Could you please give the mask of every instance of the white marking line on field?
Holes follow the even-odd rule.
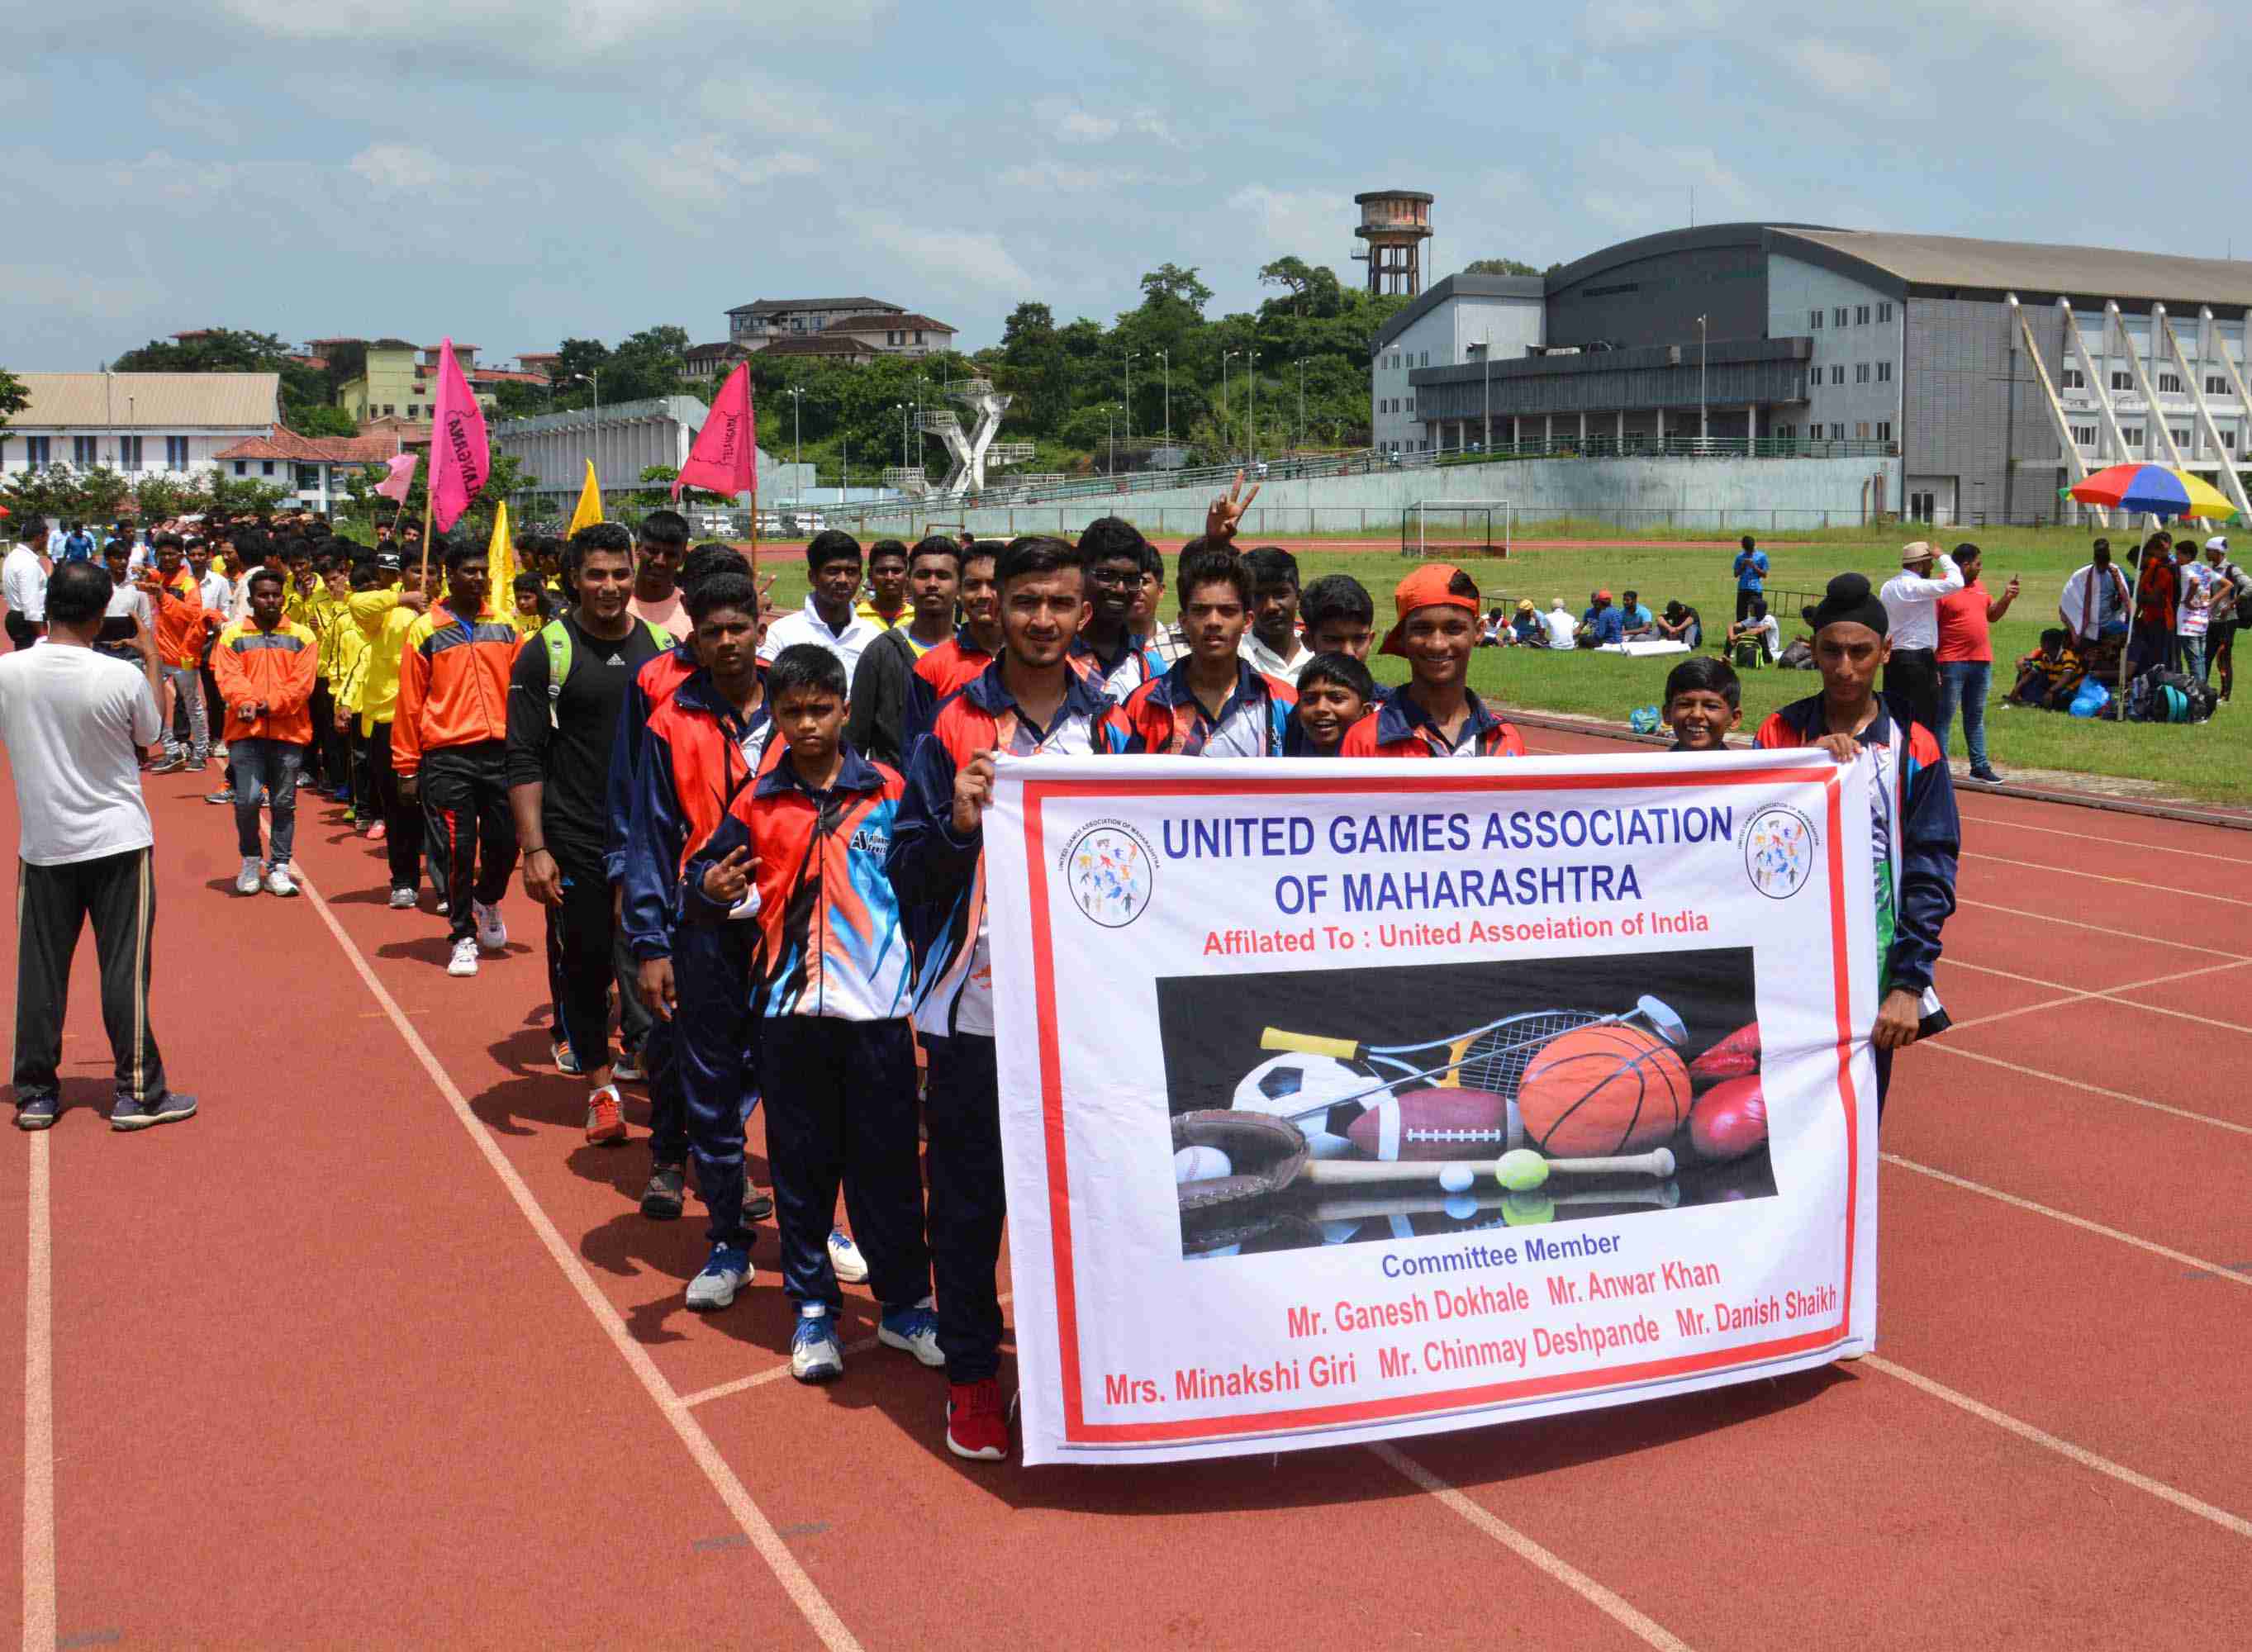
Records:
[[[1875,1354],[1866,1355],[1859,1364],[1905,1383],[1934,1398],[2093,1471],[2116,1480],[2241,1537],[2252,1537],[2252,1522],[2001,1412]]]
[[[682,1397],[678,1403],[685,1408],[692,1408],[719,1399],[763,1386],[789,1374],[789,1364],[786,1359],[774,1366],[749,1376],[735,1379]],[[846,1346],[844,1350],[849,1356],[873,1350],[881,1345],[873,1334]],[[1000,1306],[1007,1306],[1012,1297],[1012,1293],[1002,1293],[997,1300]]]
[[[1880,1155],[1883,1162],[1942,1183],[2125,1245],[2242,1286],[2252,1287],[2252,1274],[2207,1260],[2098,1223],[1887,1152]]]
[[[690,1413],[534,1197],[488,1129],[354,944],[314,884],[305,879],[300,885],[371,995],[386,1010],[395,1030],[425,1070],[551,1256],[680,1439],[688,1452],[824,1645],[837,1652],[858,1652],[859,1645],[706,1434]]]
[[[2138,850],[2173,857],[2187,857],[2214,860],[2241,867],[2247,862],[2247,855],[2227,855],[2104,836],[2085,829],[2076,830],[2019,824],[1982,815],[1964,814],[1959,817],[1966,823],[1991,826],[2000,831],[2012,833],[2026,831],[2067,836],[2098,848],[2115,851]]]
[[[23,1642],[25,1652],[52,1652],[57,1634],[52,1392],[51,1187],[49,1135],[42,1131],[30,1134],[27,1194],[27,1274],[24,1407]]]
[[[1960,907],[1980,909],[2077,929],[2091,931],[2111,939],[2131,941],[2171,947],[2243,962],[2252,961],[2252,954],[2240,954],[2172,939],[2120,930],[2113,927],[2067,919],[2051,913],[1964,899],[1957,901]]]
[[[1404,1478],[1539,1571],[1565,1586],[1652,1648],[1666,1652],[1691,1652],[1686,1643],[1608,1587],[1581,1572],[1478,1503],[1391,1444],[1369,1445],[1368,1450]]]
[[[2125,1008],[2228,1031],[2252,1033],[2252,1026],[2120,996],[2124,992],[2245,968],[2242,963],[2221,964],[2176,973],[2148,981],[2129,982],[2098,989],[2074,989],[2067,983],[2042,980],[2012,970],[1998,969],[1948,958],[1942,967],[1998,976],[2064,992],[2068,996],[1951,1024],[1956,1030],[2077,1001],[2103,1000]]]
[[[2059,1085],[2174,1117],[2251,1136],[2252,1125],[2173,1106],[1959,1047],[1940,1038],[1916,1047],[1991,1065],[2050,1084]]]
[[[2158,893],[2179,896],[2200,905],[2214,902],[2252,908],[2252,901],[2186,889],[2178,885],[2168,885],[2064,867],[2047,863],[2034,862],[1965,850],[1959,855],[1962,860],[1977,860],[2038,871],[2048,875],[2060,875],[2117,885]]]

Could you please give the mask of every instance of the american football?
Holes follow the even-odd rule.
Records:
[[[1524,1143],[1523,1126],[1512,1104],[1498,1093],[1468,1088],[1436,1087],[1409,1090],[1391,1100],[1378,1097],[1376,1105],[1351,1122],[1346,1135],[1359,1152],[1376,1160],[1449,1160],[1493,1156]]]

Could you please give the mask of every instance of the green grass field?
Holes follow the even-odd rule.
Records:
[[[2076,773],[2152,786],[2172,796],[2252,805],[2252,711],[2226,710],[2205,725],[2177,726],[2111,723],[2000,707],[2018,657],[2036,649],[2040,630],[2058,622],[2055,610],[2065,580],[2086,560],[2092,533],[2065,530],[1992,529],[1975,536],[1985,551],[1985,585],[1998,594],[2013,573],[2022,577],[2021,594],[1992,633],[1996,665],[1987,717],[1990,755],[1998,770]],[[1539,550],[1467,564],[1491,606],[1530,596],[1543,610],[1559,595],[1576,616],[1592,588],[1636,589],[1654,612],[1676,597],[1699,609],[1709,630],[1723,631],[1734,613],[1733,552],[1649,543],[1625,548]],[[1639,660],[1617,656],[1511,649],[1479,650],[1471,665],[1474,689],[1503,706],[1582,715],[1623,722],[1633,708],[1657,703],[1676,656]],[[1834,531],[1810,543],[1762,542],[1770,559],[1769,590],[1818,592],[1831,574],[1853,567],[1880,581],[1897,570],[1899,547],[1911,535],[1897,527],[1885,533]],[[1293,535],[1303,581],[1339,571],[1359,578],[1376,596],[1380,629],[1390,619],[1389,593],[1401,566],[1396,556],[1330,550]],[[1819,678],[1812,672],[1768,670],[1744,677],[1744,732],[1786,701],[1816,691]],[[802,601],[806,586],[802,568],[785,567],[775,597],[784,607]],[[1380,681],[1403,680],[1404,662],[1371,658]],[[1777,604],[1786,641],[1804,628]],[[1553,531],[1553,538],[1599,538],[1600,524],[1587,524],[1583,532]],[[2109,537],[2123,550],[2132,536],[2118,531]],[[1952,741],[1957,758],[1963,756],[1960,728]],[[1170,560],[1177,545],[1160,541]]]

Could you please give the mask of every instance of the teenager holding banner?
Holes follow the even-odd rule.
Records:
[[[1411,573],[1395,589],[1396,621],[1379,651],[1408,659],[1412,677],[1346,733],[1341,753],[1346,757],[1442,758],[1525,755],[1524,743],[1516,727],[1493,715],[1467,687],[1468,664],[1479,639],[1479,593],[1475,582],[1459,568],[1430,563]]]
[[[1815,663],[1823,677],[1823,691],[1785,705],[1764,720],[1755,741],[1763,749],[1818,745],[1840,763],[1864,763],[1870,768],[1876,922],[1884,994],[1873,1035],[1881,1118],[1894,1052],[1950,1024],[1933,986],[1943,926],[1953,911],[1961,831],[1949,767],[1928,727],[1899,719],[1874,684],[1890,653],[1887,609],[1863,574],[1847,572],[1831,580],[1822,601],[1803,611],[1814,635]]]
[[[949,1379],[946,1445],[958,1457],[997,1461],[1009,1454],[1009,1424],[997,1379],[1002,1319],[995,1281],[1004,1213],[982,817],[991,799],[996,753],[1028,757],[1138,752],[1142,743],[1123,712],[1070,665],[1070,649],[1090,609],[1085,567],[1074,547],[1052,538],[1012,540],[996,568],[1003,651],[984,671],[939,705],[929,736],[914,747],[886,865],[900,902],[916,964],[914,1024],[927,1050],[928,1228],[937,1290],[937,1337]]]

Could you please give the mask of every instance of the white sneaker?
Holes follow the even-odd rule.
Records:
[[[262,886],[262,864],[259,857],[244,857],[235,887],[240,894],[252,895],[258,893]]]
[[[464,937],[455,943],[448,970],[449,976],[475,976],[479,971],[478,945],[474,939]]]
[[[693,1311],[708,1312],[730,1307],[737,1294],[755,1274],[747,1252],[735,1246],[716,1246],[703,1269],[690,1281],[685,1293],[686,1306]]]
[[[268,893],[286,898],[295,895],[298,892],[286,864],[277,864],[267,868],[263,885]]]
[[[441,899],[435,903],[434,909],[435,913],[441,916],[448,915],[449,912],[449,903],[446,900]]]
[[[392,889],[387,904],[392,910],[403,910],[414,908],[417,904],[417,892],[414,889],[400,887]]]
[[[504,922],[497,907],[472,900],[472,912],[476,931],[476,937],[477,944],[488,951],[497,953],[504,951],[508,945],[508,934]]]
[[[843,1283],[858,1283],[867,1281],[869,1271],[865,1260],[851,1237],[838,1228],[832,1228],[827,1241],[827,1249],[837,1278]]]
[[[824,1314],[802,1314],[792,1333],[791,1369],[793,1376],[802,1383],[817,1384],[834,1380],[844,1373],[843,1351],[831,1319]]]

